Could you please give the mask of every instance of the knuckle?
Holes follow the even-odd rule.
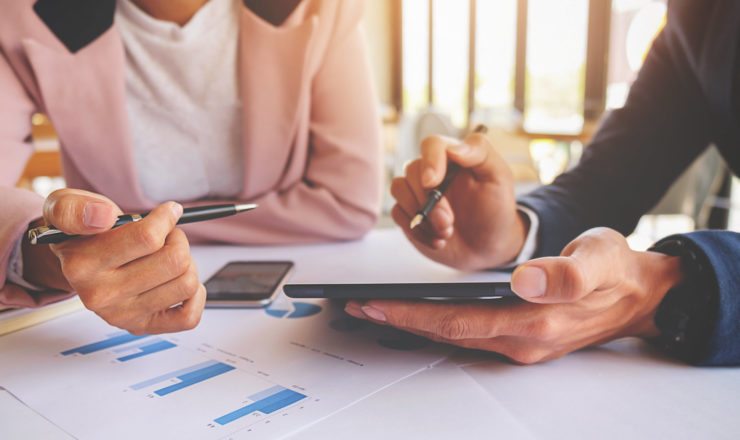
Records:
[[[202,311],[198,309],[193,309],[185,315],[185,318],[183,322],[183,328],[186,330],[191,330],[197,327],[201,319]]]
[[[178,285],[179,292],[181,298],[189,298],[195,295],[200,287],[200,283],[198,279],[197,275],[194,271],[190,271],[180,277]]]
[[[586,281],[586,276],[579,261],[572,257],[565,257],[564,263],[561,269],[562,270],[561,277],[560,295],[563,299],[570,300],[576,300],[585,295]]]
[[[189,246],[180,244],[179,244],[168,247],[166,253],[167,263],[169,268],[175,273],[179,275],[185,273],[191,265],[191,258]]]
[[[149,334],[148,329],[146,325],[140,322],[139,323],[133,324],[128,324],[127,327],[120,327],[125,329],[130,333],[136,336],[143,336]]]
[[[550,341],[558,338],[561,334],[562,327],[552,316],[534,321],[530,326],[528,333],[529,336],[535,339],[545,341]]]
[[[152,253],[160,249],[164,244],[164,238],[157,232],[155,228],[149,227],[142,227],[136,235],[136,239],[139,245],[147,251]]]
[[[502,353],[517,363],[525,365],[530,365],[538,363],[543,361],[546,357],[547,353],[542,350],[526,347],[522,348],[511,349],[508,353]]]
[[[485,146],[489,144],[486,135],[479,133],[473,133],[466,137],[465,142],[467,144],[475,146]]]
[[[87,263],[83,260],[79,258],[65,258],[63,254],[59,257],[63,275],[71,285],[77,284],[86,278],[88,271]]]
[[[622,234],[613,229],[606,227],[596,227],[591,230],[594,236],[600,237],[611,240],[616,240],[614,241],[620,240],[623,238]]]
[[[52,218],[48,219],[58,223],[69,221],[73,218],[74,210],[73,196],[61,194],[54,198],[49,209],[49,213]]]
[[[106,291],[96,288],[89,289],[78,291],[78,295],[87,309],[93,311],[99,311],[108,307],[111,302],[111,298],[115,296],[115,292]]]
[[[429,136],[422,140],[420,148],[422,155],[426,155],[432,150],[436,148],[439,144],[443,142],[443,138],[438,135]]]
[[[450,313],[445,315],[438,321],[436,333],[443,338],[451,340],[458,340],[467,338],[470,332],[470,326],[467,320],[454,313]]]

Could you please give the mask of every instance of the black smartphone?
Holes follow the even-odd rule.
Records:
[[[207,294],[206,307],[217,308],[250,308],[263,307],[269,305],[281,289],[284,283],[292,271],[294,264],[290,261],[244,261],[242,262],[230,262],[222,268],[205,283]]]
[[[415,299],[448,300],[496,299],[506,297],[517,297],[511,289],[509,282],[461,282],[459,283],[408,283],[386,284],[289,284],[284,286],[283,290],[288,297],[297,298],[368,299]]]

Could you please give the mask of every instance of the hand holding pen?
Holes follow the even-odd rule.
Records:
[[[52,245],[31,245],[27,239],[23,244],[24,278],[29,282],[43,288],[76,292],[86,307],[97,314],[110,324],[137,334],[151,334],[186,330],[198,325],[205,301],[206,292],[198,277],[197,267],[191,255],[187,236],[176,224],[186,218],[182,206],[173,202],[163,203],[144,215],[125,216],[113,202],[100,195],[74,189],[63,189],[53,193],[45,200],[43,222],[74,238]],[[124,226],[113,227],[121,223],[129,223]],[[56,232],[50,236],[60,238]]]
[[[397,201],[391,212],[393,219],[404,231],[409,239],[423,254],[436,261],[462,269],[486,269],[506,264],[515,259],[522,247],[528,226],[527,221],[518,213],[513,188],[514,183],[511,171],[483,133],[473,133],[461,141],[446,137],[432,136],[424,140],[421,146],[421,157],[406,166],[406,176],[394,179],[391,186],[391,193]],[[410,224],[415,219],[413,229]]]

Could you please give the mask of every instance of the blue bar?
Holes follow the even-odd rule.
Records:
[[[307,397],[290,389],[284,389],[284,390],[258,401],[243,407],[231,413],[225,415],[214,420],[217,424],[224,425],[257,411],[267,414],[274,412],[291,405]]]
[[[170,372],[165,374],[130,386],[131,389],[135,390],[139,390],[164,381],[184,375],[191,372],[215,365],[219,362],[215,360],[210,360],[205,362],[188,367],[183,369]]]
[[[97,342],[65,351],[60,353],[65,356],[77,353],[84,355],[103,350],[115,346],[124,344],[148,337],[148,335],[144,335],[136,336],[129,333],[125,333],[118,336],[114,336],[102,341]]]
[[[160,341],[162,339],[160,338],[152,338],[154,339],[146,340],[134,344],[118,348],[113,350],[114,353],[120,353],[128,351],[142,347],[146,345],[148,345],[156,341]]]
[[[171,393],[206,380],[235,369],[233,366],[220,362],[214,365],[176,377],[182,382],[154,391],[154,393],[160,396],[164,396]]]
[[[122,362],[127,361],[150,354],[173,348],[177,345],[169,341],[164,340],[160,340],[155,342],[151,344],[140,347],[140,352],[118,358],[116,359]]]
[[[278,393],[279,392],[284,390],[287,388],[277,385],[270,388],[254,394],[247,397],[251,400],[255,402]]]

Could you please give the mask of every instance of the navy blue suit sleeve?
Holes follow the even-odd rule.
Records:
[[[699,348],[699,352],[691,356],[693,363],[700,365],[740,365],[740,234],[732,231],[699,231],[680,235],[692,244],[693,250],[700,252],[709,263],[708,273],[702,278],[703,288],[711,291],[698,293],[715,295],[717,307],[707,341]]]
[[[585,150],[583,158],[576,168],[560,176],[554,182],[520,198],[519,203],[532,209],[539,215],[538,247],[535,257],[558,255],[565,245],[585,230],[598,226],[611,227],[626,235],[633,230],[641,216],[655,205],[673,182],[709,144],[710,114],[702,89],[693,73],[696,60],[689,59],[685,30],[669,15],[668,24],[655,41],[622,109],[615,110],[605,117],[592,142]]]

